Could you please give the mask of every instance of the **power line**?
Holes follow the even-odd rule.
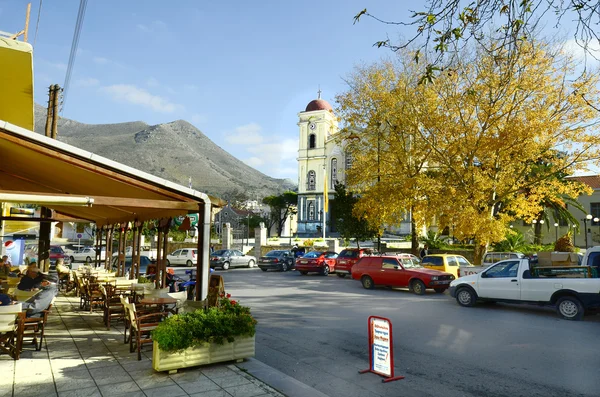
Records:
[[[42,4],[43,0],[40,0],[37,19],[35,32],[33,46],[35,48],[38,32],[40,19],[42,7]]]
[[[64,104],[66,101],[66,97],[69,89],[72,72],[77,51],[80,34],[82,29],[85,12],[87,5],[87,0],[80,0],[80,5],[74,32],[69,60],[64,84],[63,87],[63,96],[62,100],[63,108],[64,110]]]

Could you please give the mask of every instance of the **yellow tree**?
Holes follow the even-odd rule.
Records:
[[[448,72],[421,91],[420,106],[415,108],[419,118],[421,136],[433,150],[431,161],[439,168],[439,176],[444,179],[441,190],[429,194],[453,198],[445,201],[438,200],[440,211],[455,220],[454,231],[458,237],[472,237],[476,239],[475,260],[478,263],[489,243],[503,239],[507,222],[519,218],[530,220],[542,211],[541,205],[545,198],[560,195],[575,197],[583,191],[580,184],[558,182],[556,175],[568,175],[592,163],[597,164],[600,157],[597,113],[590,104],[598,105],[598,73],[587,73],[576,76],[576,63],[567,55],[544,43],[522,41],[516,51],[509,51],[500,47],[495,51],[477,51],[470,57],[466,55]]]
[[[431,149],[424,145],[418,130],[419,123],[413,110],[420,73],[408,54],[404,54],[395,62],[386,62],[366,67],[358,67],[348,80],[350,89],[336,98],[340,106],[338,110],[344,126],[339,136],[342,141],[347,143],[346,151],[352,154],[352,167],[347,174],[347,182],[351,190],[360,194],[361,199],[355,207],[357,217],[365,213],[372,226],[380,228],[384,225],[397,225],[411,213],[412,251],[418,253],[418,236],[417,227],[424,224],[426,218],[431,218],[435,212],[424,190],[434,183],[424,171]]]
[[[557,183],[557,175],[569,175],[591,163],[597,165],[600,154],[597,113],[592,107],[598,107],[598,74],[588,73],[575,77],[576,64],[568,56],[541,42],[520,42],[518,50],[505,51],[500,45],[495,51],[492,43],[483,51],[462,54],[450,69],[429,84],[414,84],[414,70],[407,70],[406,63],[381,77],[379,84],[375,73],[365,73],[382,67],[360,68],[350,81],[350,90],[338,97],[342,119],[350,130],[355,127],[358,131],[345,137],[359,136],[359,143],[353,153],[359,166],[350,173],[349,182],[362,189],[363,207],[368,217],[387,221],[410,207],[417,220],[425,221],[435,214],[441,227],[451,223],[456,237],[476,239],[475,261],[479,262],[489,243],[503,240],[508,222],[518,218],[530,220],[540,213],[542,199],[561,195],[575,197],[582,192],[581,186],[573,183]],[[374,167],[379,162],[381,181],[373,184]],[[421,171],[407,174],[401,166],[406,165],[411,170],[417,163]],[[377,162],[373,154],[377,141],[381,161]],[[393,118],[394,129],[384,122]],[[408,141],[400,136],[410,136]]]

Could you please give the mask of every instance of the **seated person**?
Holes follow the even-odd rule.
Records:
[[[11,267],[10,263],[6,262],[5,262],[4,258],[1,258],[0,261],[0,277],[4,278],[8,277],[8,276],[11,271]]]
[[[20,290],[25,291],[29,291],[33,290],[38,289],[49,284],[50,283],[46,280],[46,276],[42,274],[39,268],[37,267],[35,262],[32,262],[28,267],[26,272],[24,276],[22,277],[20,282],[17,287]]]
[[[26,301],[20,303],[22,304],[22,308],[27,310],[26,317],[29,318],[42,317],[43,311],[47,309],[58,292],[56,285],[48,283],[47,285],[42,288],[40,292]]]
[[[6,294],[0,294],[0,306],[4,306],[13,304],[12,300],[10,296]]]

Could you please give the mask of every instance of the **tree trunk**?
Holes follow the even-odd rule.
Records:
[[[413,217],[411,217],[411,253],[416,256],[419,257],[419,243],[418,239],[416,223]]]
[[[539,218],[538,221],[535,225],[534,228],[534,244],[539,245],[543,244],[542,243],[542,229],[543,225],[540,223],[539,222]]]
[[[360,250],[360,243],[358,238],[355,238],[358,250],[359,248]]]
[[[477,241],[475,242],[474,253],[474,258],[473,263],[477,266],[481,266],[483,258],[487,250],[488,245],[486,244],[482,244]]]

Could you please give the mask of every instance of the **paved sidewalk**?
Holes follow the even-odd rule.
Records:
[[[137,361],[137,353],[129,353],[129,345],[123,343],[123,327],[120,323],[107,331],[99,312],[91,313],[79,310],[79,298],[59,296],[56,300],[46,328],[44,348],[38,353],[32,345],[26,345],[20,359],[16,362],[6,355],[0,355],[0,397],[97,397],[127,396],[132,397],[144,396],[247,397],[286,396],[251,375],[252,370],[241,370],[233,364],[215,365],[184,369],[173,375],[153,371],[151,363],[151,346],[144,347],[141,361]],[[279,372],[271,368],[271,376],[282,380],[287,396],[305,395],[306,390],[299,386]],[[264,368],[259,372],[264,374]]]

